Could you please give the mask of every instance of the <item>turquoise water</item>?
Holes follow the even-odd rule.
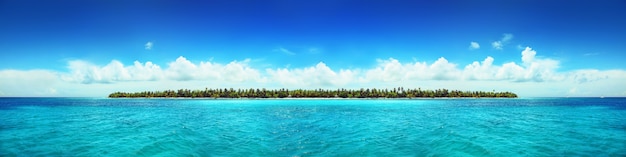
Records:
[[[0,98],[0,156],[626,156],[626,98],[549,98],[527,99],[431,99],[409,100],[213,100],[191,99],[103,99],[81,98]]]

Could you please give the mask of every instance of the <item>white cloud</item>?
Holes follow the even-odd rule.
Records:
[[[445,58],[441,57],[435,62],[430,66],[430,73],[434,74],[432,79],[439,80],[450,80],[457,79],[461,71],[460,71],[456,68],[456,64],[452,63],[449,63]]]
[[[86,84],[99,83],[112,83],[128,81],[154,81],[166,79],[180,81],[200,80],[233,82],[254,81],[263,81],[258,70],[251,68],[246,64],[251,60],[245,60],[242,62],[234,61],[224,65],[218,63],[206,62],[202,62],[195,64],[181,56],[174,61],[169,63],[167,68],[163,69],[159,66],[150,62],[143,64],[136,60],[132,66],[124,66],[121,62],[114,60],[102,67],[94,65],[88,62],[77,60],[69,62],[68,70],[69,68],[71,73],[63,75],[63,79],[67,81]]]
[[[422,64],[416,63],[414,68],[410,66],[404,67],[398,60],[391,58],[387,59],[389,60],[378,60],[379,63],[377,67],[373,69],[368,70],[366,73],[366,80],[371,81],[395,82],[397,82],[403,80],[405,76],[406,73],[407,75],[407,70],[419,69],[422,70],[426,68],[426,66]]]
[[[0,70],[0,96],[58,96],[57,85],[62,82],[59,79],[58,73],[46,70],[28,70],[24,71],[20,70]]]
[[[304,68],[288,69],[266,69],[267,74],[271,77],[272,80],[278,83],[290,87],[298,86],[296,87],[306,87],[311,88],[320,87],[324,87],[343,86],[353,81],[355,77],[358,72],[351,70],[344,70],[334,71],[332,70],[322,62],[319,62],[316,66]]]
[[[424,89],[443,88],[466,90],[487,90],[512,91],[524,96],[626,96],[626,70],[608,70],[584,69],[559,72],[559,61],[539,56],[538,52],[527,46],[520,54],[519,60],[515,62],[497,63],[495,58],[489,56],[480,61],[476,61],[461,67],[441,57],[431,62],[420,61],[402,62],[394,58],[379,59],[374,67],[366,69],[334,69],[322,62],[306,67],[266,69],[262,72],[250,66],[250,60],[234,61],[225,64],[209,61],[193,62],[182,56],[162,67],[151,62],[144,63],[137,61],[130,65],[124,65],[121,61],[114,60],[103,66],[95,65],[86,61],[76,60],[68,62],[68,72],[58,72],[46,70],[0,70],[0,96],[103,96],[114,91],[135,91],[177,89],[182,88],[201,89],[205,87],[214,88],[360,88],[391,88],[401,86],[409,88],[420,87]]]
[[[525,82],[532,81],[536,82],[551,81],[556,81],[562,79],[562,75],[555,72],[557,70],[559,62],[551,59],[535,59],[536,52],[529,47],[527,47],[521,52],[522,58],[521,56],[522,66],[514,62],[505,63],[500,66],[496,65],[492,65],[495,59],[491,57],[487,57],[482,63],[476,62],[466,66],[464,70],[464,78],[471,80],[498,80],[502,81]]]
[[[144,45],[146,50],[151,50],[153,46],[153,42],[148,42]]]
[[[216,78],[217,74],[213,71],[200,71],[197,65],[196,65],[192,63],[184,57],[180,56],[175,61],[168,64],[168,68],[165,73],[166,77],[170,79],[176,80],[183,81],[193,80],[195,78],[199,78],[198,74],[199,75],[203,75],[206,79],[206,76],[212,76]],[[211,63],[201,63],[201,65],[205,68],[206,68],[210,69],[212,65]]]
[[[557,61],[549,59],[539,59],[535,58],[536,52],[529,47],[522,51],[521,65],[514,62],[505,63],[501,65],[494,65],[494,57],[487,57],[481,62],[476,61],[464,67],[464,69],[459,69],[456,64],[448,62],[445,58],[441,57],[430,65],[424,62],[402,63],[395,59],[391,58],[387,60],[379,60],[379,65],[373,69],[367,70],[365,78],[369,81],[392,82],[418,81],[437,80],[455,80],[497,81],[520,82],[534,82],[555,81],[562,80],[565,76],[555,72],[559,66]]]
[[[378,60],[379,63],[377,67],[373,69],[367,70],[365,78],[368,82],[375,82],[379,81],[384,82],[395,82],[412,81],[435,80],[451,80],[458,79],[457,75],[461,72],[456,68],[456,64],[450,63],[444,58],[442,57],[430,65],[424,62],[419,62],[403,64],[398,61],[398,60],[391,58],[387,60]]]
[[[470,44],[469,49],[472,50],[479,49],[480,47],[479,43],[475,42],[470,42]]]
[[[505,33],[501,39],[497,41],[492,42],[492,47],[499,50],[503,49],[504,46],[509,43],[509,41],[513,39],[513,35],[511,34]]]
[[[522,52],[522,62],[526,64],[532,63],[532,61],[533,61],[536,54],[536,51],[532,50],[530,47],[526,47]]]
[[[183,57],[181,55],[176,61],[169,63],[168,67],[165,71],[165,76],[170,79],[179,81],[200,80],[232,82],[255,81],[263,81],[258,70],[252,68],[247,65],[251,60],[247,59],[242,62],[234,61],[224,65],[218,63],[206,62],[200,62],[199,64],[195,64]]]
[[[464,73],[464,78],[471,80],[494,80],[497,73],[497,67],[492,66],[494,60],[492,57],[488,56],[482,63],[475,61],[471,64],[467,65],[463,71]]]
[[[70,70],[70,74],[63,75],[64,80],[72,82],[77,82],[86,84],[95,83],[112,83],[120,81],[152,81],[160,79],[162,74],[162,71],[160,67],[150,62],[143,64],[137,61],[135,61],[133,66],[125,66],[120,62],[116,60],[111,61],[110,63],[102,67],[97,66],[85,61],[78,60],[74,60],[69,62],[68,69]]]

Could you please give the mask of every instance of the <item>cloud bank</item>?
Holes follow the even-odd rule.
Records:
[[[186,88],[197,89],[221,87],[248,88],[371,88],[391,88],[401,86],[411,88],[445,88],[465,90],[494,90],[515,92],[522,96],[626,96],[626,70],[608,70],[584,69],[562,72],[558,71],[559,61],[548,58],[537,57],[537,51],[527,46],[520,54],[519,62],[507,62],[495,65],[496,58],[488,56],[483,60],[464,65],[450,62],[443,56],[432,62],[421,61],[409,62],[401,62],[395,58],[378,59],[374,67],[366,69],[334,69],[322,62],[304,68],[276,68],[258,69],[250,65],[250,60],[234,61],[225,64],[208,61],[193,62],[182,56],[164,66],[160,66],[148,61],[144,63],[137,61],[129,65],[125,65],[116,59],[103,66],[95,65],[87,61],[75,60],[68,62],[68,72],[60,72],[45,70],[0,70],[0,96],[102,96],[115,91],[136,91]]]

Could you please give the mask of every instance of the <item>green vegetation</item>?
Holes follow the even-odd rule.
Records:
[[[293,90],[285,89],[275,89],[271,90],[263,89],[226,89],[216,89],[192,90],[186,89],[158,91],[149,91],[129,93],[123,92],[116,92],[109,95],[110,98],[133,98],[140,97],[149,98],[153,97],[162,98],[184,97],[189,98],[440,98],[444,97],[453,98],[479,98],[483,97],[494,98],[516,98],[517,94],[510,92],[504,92],[464,91],[443,89],[431,90],[423,90],[419,88],[415,89],[405,89],[401,87],[390,89],[362,89],[357,90],[349,89],[339,89],[335,90],[319,89],[310,90],[300,89]]]

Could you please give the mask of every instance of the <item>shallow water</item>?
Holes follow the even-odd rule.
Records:
[[[0,98],[0,156],[626,156],[626,98],[548,98],[526,99],[430,99],[408,100],[217,100],[195,99],[110,99],[88,98]]]

